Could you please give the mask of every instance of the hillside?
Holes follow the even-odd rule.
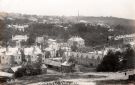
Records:
[[[74,16],[67,17],[65,16],[59,17],[61,16],[43,16],[31,15],[13,14],[8,14],[1,22],[5,25],[1,24],[2,27],[0,29],[4,29],[3,32],[1,32],[2,37],[1,38],[4,42],[10,40],[12,35],[21,34],[26,34],[32,39],[28,39],[34,41],[37,36],[41,36],[45,35],[56,39],[61,39],[65,41],[71,37],[74,36],[79,36],[85,39],[86,45],[91,46],[103,45],[103,44],[115,42],[114,43],[117,41],[108,40],[108,37],[111,36],[116,37],[114,36],[128,34],[134,33],[134,28],[135,28],[133,23],[135,22],[134,20],[120,18],[112,17],[90,17],[80,16],[79,18]],[[18,31],[13,28],[8,28],[8,25],[22,25],[26,24],[30,26],[23,32]],[[78,19],[79,21],[79,22],[77,21]],[[81,22],[82,21],[84,22]]]

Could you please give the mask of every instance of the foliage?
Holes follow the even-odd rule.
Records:
[[[128,47],[124,53],[124,58],[123,59],[124,61],[123,62],[125,65],[126,66],[122,68],[126,69],[130,69],[135,67],[135,62],[134,64],[135,56],[135,51],[132,49],[134,48]]]
[[[15,78],[22,77],[25,75],[26,69],[24,68],[20,68],[15,72],[14,76],[15,74]]]
[[[15,77],[18,78],[16,77],[29,76],[37,75],[41,74],[42,70],[41,66],[42,64],[41,56],[39,57],[38,58],[37,62],[33,63],[28,63],[25,65],[21,67],[23,68],[19,68],[15,73]]]
[[[28,19],[29,15],[28,14],[27,18],[21,19],[17,18],[12,20],[6,19],[5,20],[0,22],[0,29],[2,29],[2,36],[0,36],[2,40],[6,43],[11,40],[12,35],[19,34],[28,34],[29,36],[29,38],[27,42],[28,45],[33,45],[37,36],[41,36],[46,35],[50,37],[52,37],[56,39],[62,39],[65,41],[71,37],[76,35],[81,37],[85,40],[85,44],[88,46],[93,46],[102,45],[106,43],[108,43],[112,44],[118,41],[108,41],[108,36],[115,36],[120,35],[133,33],[132,29],[135,28],[129,23],[131,23],[134,21],[132,20],[123,19],[111,17],[81,17],[81,19],[83,19],[91,23],[89,24],[81,23],[62,23],[57,24],[53,23],[42,23],[34,22],[28,23],[30,22]],[[12,24],[27,24],[25,23],[29,24],[29,28],[24,31],[26,32],[20,32],[16,30],[7,28],[7,26],[5,25]],[[99,22],[97,21],[101,21],[105,22],[101,24],[105,25],[103,24],[110,26],[110,28],[109,28],[105,26],[98,25]],[[107,30],[112,29],[115,31],[110,32]],[[64,26],[68,28],[65,30]],[[71,21],[73,22],[75,20]]]
[[[114,71],[112,72],[118,71],[119,67],[119,55],[118,57],[119,54],[118,53],[114,53],[114,52],[110,50],[107,55],[103,58],[103,60],[99,66],[97,67],[97,71],[105,71],[103,72]]]
[[[47,51],[45,54],[45,58],[49,58],[51,55],[50,51]]]
[[[68,62],[73,64],[77,63],[77,62],[71,55],[70,58],[69,57]]]
[[[102,63],[98,65],[97,70],[98,71],[109,72],[107,71],[112,72],[113,72],[121,70],[134,68],[135,64],[134,62],[135,56],[135,52],[132,47],[129,46],[126,48],[127,49],[121,52],[117,51],[118,52],[114,52],[110,50],[107,55],[105,55],[102,62],[100,62]]]

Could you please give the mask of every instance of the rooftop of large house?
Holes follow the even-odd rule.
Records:
[[[78,22],[83,23],[88,23],[88,22],[84,20],[81,20]]]
[[[26,35],[14,35],[16,36],[12,36],[12,40],[18,41],[22,41],[22,40],[26,41],[28,38],[28,36]]]
[[[2,54],[7,55],[12,55],[21,54],[20,49],[17,47],[10,47],[4,48],[5,47],[1,48],[0,49],[0,55],[4,55]],[[42,54],[42,52],[40,48],[36,46],[32,47],[30,47],[24,48],[24,54],[27,55],[38,54]]]
[[[44,37],[37,37],[36,40],[37,43],[43,43],[44,41]]]
[[[5,54],[6,55],[10,55],[21,54],[19,50],[19,48],[15,47],[9,47],[5,48],[1,48],[0,50],[0,54],[2,55]]]
[[[48,41],[55,42],[57,41],[55,40],[50,38],[49,40],[48,38]]]
[[[36,46],[32,47],[30,47],[24,48],[24,54],[27,55],[38,54],[42,54],[42,52],[40,48]]]
[[[72,37],[68,40],[73,41],[83,41],[85,40],[80,37],[76,36],[73,37]]]
[[[117,40],[127,38],[131,37],[135,37],[135,33],[132,34],[120,35],[117,36],[113,39]]]
[[[76,56],[86,58],[94,59],[101,58],[99,59],[103,58],[102,53],[94,52],[90,53],[86,53],[76,52],[65,52],[65,55],[69,56],[78,57]]]

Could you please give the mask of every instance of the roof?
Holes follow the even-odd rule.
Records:
[[[13,37],[12,36],[12,40],[25,40],[25,42],[28,38],[28,36],[26,35],[17,35]]]
[[[24,48],[24,54],[27,55],[38,54],[42,54],[42,52],[39,47],[35,46],[35,47]]]
[[[42,64],[41,68],[46,68],[48,67],[44,64]]]
[[[14,55],[18,53],[19,54],[21,54],[19,50],[19,48],[15,47],[16,48],[9,47],[7,53],[6,51],[6,55]]]
[[[52,39],[48,39],[48,41],[56,42],[56,40]]]
[[[52,51],[54,49],[48,47],[48,48],[43,49],[46,51]]]
[[[73,41],[83,41],[85,40],[80,37],[78,37],[74,36],[76,37],[72,37],[68,40]]]
[[[0,52],[2,52],[6,51],[6,48],[0,48]]]
[[[0,70],[7,69],[11,68],[10,67],[10,65],[7,65],[3,64],[5,65],[0,65]]]
[[[24,48],[24,54],[27,55],[31,55],[33,50],[33,48],[31,47],[29,48]]]
[[[0,76],[5,77],[13,77],[13,74],[5,72],[0,71]]]
[[[52,66],[61,67],[61,62],[57,62],[49,59],[45,59],[45,64],[52,65]]]
[[[17,66],[15,67],[11,67],[12,71],[15,72],[20,68],[22,68],[22,66]]]
[[[62,62],[62,66],[71,66],[73,64],[71,63],[70,63],[66,61],[63,63]]]
[[[78,22],[83,23],[88,23],[88,22],[84,20],[81,20]]]
[[[91,59],[93,58],[96,59],[99,57],[101,58],[102,56],[102,54],[97,53],[93,52],[95,53],[87,53],[75,52],[65,52],[65,55],[72,56],[73,54],[74,57],[78,57],[76,56],[81,57]]]
[[[36,37],[36,42],[40,43],[44,42],[44,37]]]

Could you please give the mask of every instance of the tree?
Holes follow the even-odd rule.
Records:
[[[71,56],[70,56],[67,62],[70,63],[74,64],[78,62]]]
[[[125,52],[124,51],[124,56],[123,60],[124,58],[124,63],[125,69],[130,69],[135,67],[135,62],[134,64],[135,56],[135,51],[130,47],[132,46],[128,46]]]
[[[119,70],[119,57],[120,53],[118,52],[114,53],[114,52],[110,50],[106,56],[104,56],[103,61],[102,60],[101,64],[99,64],[98,68],[97,66],[97,71],[110,72],[115,72]]]
[[[19,68],[15,73],[15,75],[14,73],[15,78],[22,77],[26,74],[25,71],[26,73],[26,69],[24,68]]]

